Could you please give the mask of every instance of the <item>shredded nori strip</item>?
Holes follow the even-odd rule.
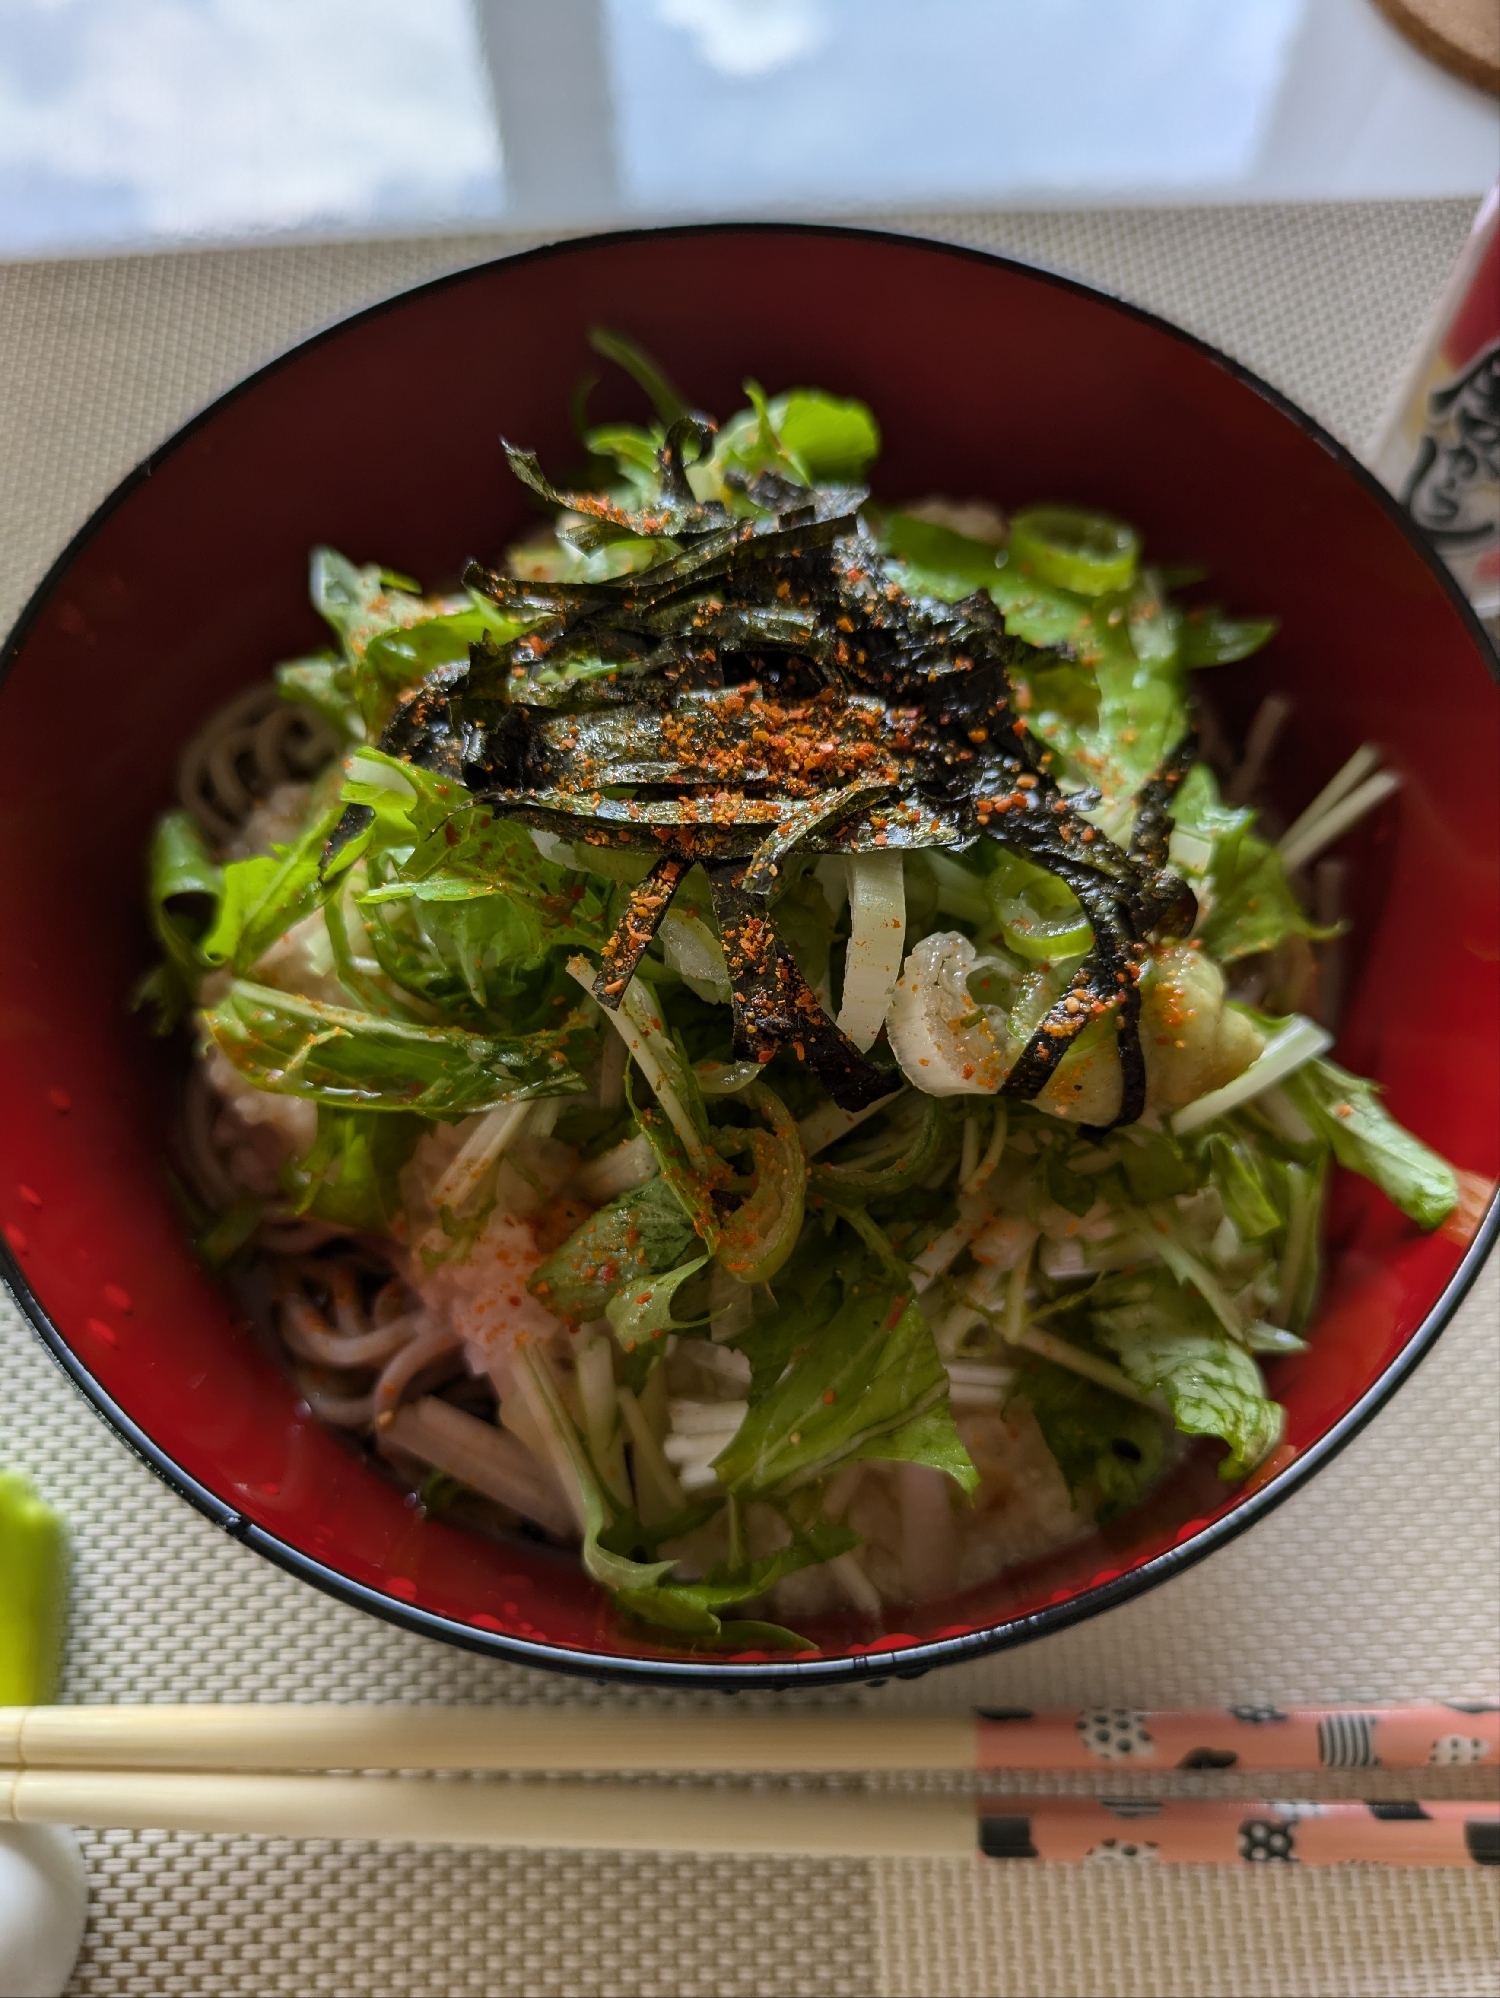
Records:
[[[890,1080],[831,1021],[778,937],[772,899],[793,851],[854,854],[929,847],[960,851],[988,836],[1065,880],[1089,915],[1094,945],[1013,1066],[1004,1093],[1033,1099],[1090,1020],[1113,1015],[1124,1081],[1119,1123],[1135,1121],[1145,1104],[1137,986],[1151,937],[1188,930],[1196,909],[1188,887],[1166,868],[1172,799],[1197,750],[1186,736],[1144,788],[1128,851],[1083,818],[1093,796],[1064,797],[1014,706],[1008,668],[1035,651],[1007,633],[985,591],[953,603],[910,595],[861,519],[862,487],[799,484],[770,471],[725,482],[749,512],[695,496],[687,469],[711,448],[713,424],[695,412],[674,416],[658,454],[658,497],[632,506],[604,494],[561,492],[531,455],[507,444],[512,470],[540,497],[568,511],[558,537],[583,556],[621,540],[661,543],[658,562],[606,580],[574,583],[516,579],[470,563],[464,581],[530,627],[509,646],[474,645],[468,666],[442,666],[402,699],[380,743],[388,752],[457,776],[494,810],[584,844],[648,853],[655,861],[606,946],[596,992],[616,1006],[690,864],[706,864],[730,980],[736,1054],[764,1061],[790,1046],[814,1069],[836,1102],[853,1110],[889,1092]],[[362,822],[352,806],[329,844],[333,852]]]

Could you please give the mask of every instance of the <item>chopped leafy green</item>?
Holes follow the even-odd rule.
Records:
[[[303,1096],[338,1107],[386,1111],[416,1111],[428,1116],[453,1118],[523,1098],[581,1092],[586,1086],[567,1058],[577,1018],[556,1029],[519,1037],[475,1034],[456,1027],[427,1026],[332,1006],[238,979],[205,1019],[224,1055],[257,1087]]]
[[[1012,1392],[1029,1405],[1076,1502],[1093,1511],[1101,1523],[1128,1507],[1153,1481],[1164,1459],[1163,1421],[1153,1411],[1130,1402],[1065,1367],[1029,1357]]]
[[[861,1456],[935,1462],[972,1492],[978,1477],[954,1430],[948,1407],[948,1379],[925,1319],[913,1300],[881,1287],[861,1288],[851,1295],[777,1384],[755,1405],[715,1465],[722,1484],[733,1493],[788,1493],[829,1474],[837,1465]],[[935,1423],[918,1427],[915,1419],[936,1410]]]
[[[806,1224],[794,1252],[775,1280],[776,1304],[733,1340],[750,1361],[752,1371],[751,1398],[757,1400],[780,1379],[789,1364],[809,1348],[840,1304],[844,1290],[834,1269],[825,1231],[816,1221]]]
[[[1088,600],[1034,579],[1007,563],[989,583],[990,595],[1003,613],[1007,635],[1019,638],[1038,648],[1073,647],[1092,632],[1092,616]]]
[[[282,1185],[297,1213],[372,1233],[389,1233],[401,1206],[397,1178],[426,1128],[421,1117],[335,1109],[319,1102],[317,1136],[310,1151],[283,1168]]]
[[[683,1320],[674,1316],[673,1302],[678,1289],[707,1265],[708,1257],[700,1256],[661,1275],[629,1282],[619,1287],[606,1306],[606,1315],[622,1347],[629,1351],[644,1341],[659,1338],[669,1331],[683,1329],[689,1325],[706,1323],[707,1319]]]
[[[1104,1280],[1097,1296],[1122,1295],[1140,1300],[1093,1310],[1092,1325],[1097,1337],[1117,1354],[1125,1375],[1145,1392],[1160,1392],[1170,1409],[1177,1428],[1185,1433],[1221,1437],[1230,1447],[1219,1473],[1228,1479],[1243,1476],[1273,1448],[1282,1433],[1283,1410],[1268,1398],[1255,1359],[1218,1329],[1203,1302],[1163,1270],[1146,1279]]]
[[[311,709],[351,742],[363,741],[366,731],[354,693],[354,672],[348,661],[333,652],[324,652],[280,663],[274,670],[274,678],[284,699]]]
[[[1326,1139],[1339,1163],[1373,1181],[1401,1211],[1429,1231],[1439,1226],[1458,1202],[1458,1182],[1452,1166],[1392,1118],[1381,1102],[1379,1086],[1320,1058],[1307,1063],[1282,1082],[1282,1089],[1316,1131]]]
[[[1242,1241],[1257,1242],[1274,1234],[1283,1226],[1284,1218],[1273,1197],[1262,1162],[1255,1148],[1242,1136],[1218,1129],[1207,1136],[1204,1147],[1211,1175],[1227,1213]]]
[[[999,552],[993,545],[971,539],[946,526],[894,510],[881,521],[881,541],[891,558],[900,565],[899,574],[903,587],[915,594],[931,596],[944,601],[959,601],[976,590],[989,588],[995,581]]]
[[[856,400],[836,397],[817,389],[795,389],[770,398],[770,416],[785,449],[804,466],[815,482],[852,482],[861,479],[881,448],[880,428],[868,406]]]
[[[597,880],[543,858],[526,828],[514,820],[496,818],[459,783],[376,750],[362,749],[350,763],[341,794],[341,804],[366,806],[374,815],[367,829],[338,853],[328,872],[343,873],[359,858],[388,856],[391,863],[365,892],[365,902],[384,903],[409,899],[432,903],[487,902],[506,906],[486,911],[487,923],[507,953],[527,957],[548,946],[596,945],[603,940],[608,898]]]
[[[1210,878],[1211,904],[1196,934],[1206,950],[1223,964],[1273,948],[1288,936],[1324,937],[1331,933],[1308,918],[1290,887],[1279,851],[1253,833],[1244,832],[1221,860],[1216,852],[1214,869]]]
[[[815,390],[791,390],[767,399],[755,382],[744,384],[752,405],[722,425],[707,469],[714,484],[722,489],[728,475],[746,479],[766,471],[802,484],[858,481],[880,449],[880,432],[867,406]]]
[[[504,645],[526,630],[529,620],[502,617],[487,600],[476,597],[467,608],[428,616],[414,622],[382,631],[368,641],[353,675],[355,698],[368,737],[375,738],[388,720],[400,694],[438,667],[468,660],[470,646],[487,638]]]
[[[1200,759],[1185,778],[1173,803],[1172,864],[1192,883],[1201,898],[1202,914],[1196,933],[1205,948],[1224,964],[1272,948],[1289,936],[1326,937],[1334,933],[1311,922],[1292,891],[1279,851],[1251,830],[1256,816],[1252,808],[1225,805],[1209,765]]]
[[[337,801],[312,819],[295,841],[270,855],[229,862],[224,868],[222,894],[214,924],[201,943],[204,959],[211,965],[229,964],[239,973],[248,972],[282,935],[318,907],[328,891],[318,872],[323,848],[339,816]]]
[[[1177,791],[1172,806],[1174,827],[1171,846],[1174,867],[1196,883],[1217,871],[1226,884],[1233,881],[1237,866],[1238,845],[1257,815],[1252,808],[1227,805],[1222,801],[1212,767],[1202,758],[1194,764]]]
[[[1137,1201],[1147,1202],[1193,1191],[1201,1182],[1200,1172],[1189,1159],[1179,1141],[1167,1132],[1133,1133],[1129,1138],[1121,1137],[1115,1147],[1129,1190]],[[1144,1139],[1143,1143],[1136,1142],[1137,1136]]]
[[[1188,611],[1181,630],[1183,664],[1192,667],[1205,667],[1237,662],[1252,655],[1266,644],[1279,627],[1275,618],[1245,619],[1230,618],[1213,605]]]
[[[618,1290],[636,1277],[673,1269],[695,1240],[692,1226],[680,1203],[658,1177],[598,1209],[534,1274],[528,1287],[556,1314],[576,1323],[599,1317]]]
[[[661,1582],[648,1590],[621,1590],[616,1598],[621,1607],[647,1621],[698,1637],[716,1638],[724,1634],[746,1647],[765,1642],[749,1635],[750,1631],[775,1632],[775,1646],[808,1644],[774,1625],[721,1622],[718,1611],[758,1598],[786,1576],[833,1558],[857,1544],[859,1536],[844,1527],[821,1520],[796,1533],[787,1546],[733,1569],[722,1563],[698,1583]]]
[[[1039,621],[1027,611],[1023,632],[1019,613],[1006,604],[1006,628],[1039,644],[1059,646],[1078,663],[1070,667],[1046,656],[1013,671],[1030,726],[1063,760],[1063,772],[1075,782],[1099,787],[1106,816],[1124,810],[1188,730],[1186,686],[1169,611],[1149,570],[1129,589],[1090,599],[1074,598],[1065,618],[1060,607]],[[1047,586],[1027,583],[1032,594]]]

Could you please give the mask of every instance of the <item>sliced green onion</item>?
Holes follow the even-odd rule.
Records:
[[[1013,516],[1009,541],[1010,562],[1043,582],[1088,596],[1129,588],[1135,578],[1141,540],[1132,527],[1109,516],[1067,507],[1046,506],[1026,509]]]
[[[708,1060],[695,1064],[694,1072],[701,1094],[707,1099],[737,1094],[759,1079],[762,1073],[761,1064],[754,1060],[723,1062]]]
[[[1171,1119],[1172,1131],[1182,1136],[1224,1115],[1277,1084],[1308,1061],[1324,1053],[1334,1043],[1330,1032],[1303,1016],[1293,1015],[1277,1030],[1254,1062],[1232,1081],[1200,1097],[1179,1110]]]
[[[880,1165],[818,1163],[810,1171],[810,1189],[837,1204],[862,1204],[867,1200],[899,1193],[923,1180],[936,1164],[948,1137],[947,1120],[935,1097],[925,1099],[922,1121],[908,1136],[904,1149],[888,1164]]]
[[[997,897],[996,908],[1007,944],[1021,956],[1032,961],[1054,963],[1080,955],[1091,947],[1093,939],[1092,927],[1082,910],[1051,920],[1040,918],[1027,902],[1017,897]]]
[[[744,1286],[768,1281],[786,1262],[796,1244],[803,1220],[807,1167],[795,1123],[777,1095],[764,1084],[753,1084],[747,1099],[772,1127],[771,1133],[754,1129],[736,1132],[722,1130],[716,1134],[719,1150],[726,1151],[732,1145],[752,1151],[755,1178],[749,1195],[723,1225],[718,1252],[719,1264]]]

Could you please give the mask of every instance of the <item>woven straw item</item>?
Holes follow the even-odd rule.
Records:
[[[507,1854],[123,1833],[90,1836],[91,1922],[73,1987],[79,1993],[660,1994],[1309,1994],[1488,1994],[1500,1945],[1493,1875],[1170,1871]],[[1381,1418],[1307,1490],[1214,1559],[1136,1603],[1015,1654],[848,1698],[906,1708],[987,1703],[1147,1705],[1496,1695],[1500,1393],[1494,1328],[1500,1303],[1493,1269],[1433,1354]],[[596,1689],[427,1644],[329,1601],[227,1540],[157,1483],[97,1422],[0,1295],[0,1461],[27,1469],[74,1525],[78,1576],[65,1697],[82,1700],[298,1698],[673,1704],[678,1695]],[[224,252],[0,268],[0,625],[8,624],[58,549],[127,468],[205,400],[312,328],[396,289],[520,244],[480,238]],[[1471,203],[905,218],[895,225],[1016,252],[1074,271],[1164,313],[1259,369],[1357,448],[1363,441],[1463,238]],[[1152,1787],[1192,1789],[1204,1779],[1179,1775]]]

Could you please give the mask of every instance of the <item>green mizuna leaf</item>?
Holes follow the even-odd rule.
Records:
[[[732,1341],[751,1361],[751,1400],[757,1403],[781,1377],[790,1363],[810,1348],[841,1303],[844,1290],[835,1271],[824,1229],[815,1222],[806,1225],[792,1256],[778,1274],[774,1289],[777,1302],[772,1310],[756,1320]]]
[[[340,807],[336,801],[312,819],[297,840],[267,856],[230,862],[224,867],[222,894],[215,921],[202,943],[203,956],[211,966],[228,964],[238,973],[247,972],[284,933],[319,907],[329,891],[318,873],[323,848],[338,819]]]
[[[951,1424],[947,1376],[923,1314],[912,1300],[878,1286],[852,1294],[786,1373],[751,1410],[716,1466],[721,1483],[732,1492],[786,1494],[827,1475],[839,1465],[856,1457],[935,1462],[971,1492],[978,1477]],[[930,1425],[916,1421],[931,1412],[935,1419]]]
[[[1278,630],[1278,619],[1231,619],[1214,605],[1189,611],[1184,620],[1182,632],[1182,652],[1184,663],[1191,667],[1207,667],[1241,661],[1261,649]]]
[[[1279,850],[1248,831],[1234,845],[1232,857],[1217,858],[1209,883],[1212,900],[1197,933],[1205,948],[1223,964],[1270,949],[1289,936],[1326,937],[1333,932],[1314,923],[1303,910],[1289,883]]]
[[[769,413],[784,448],[800,462],[816,483],[851,483],[861,480],[881,449],[881,433],[874,415],[864,403],[813,389],[795,389],[770,398]]]
[[[1254,1145],[1244,1136],[1216,1130],[1207,1136],[1204,1146],[1211,1177],[1220,1194],[1224,1207],[1242,1241],[1254,1242],[1266,1239],[1284,1226],[1285,1218],[1274,1197],[1275,1177],[1268,1174]]]
[[[388,1233],[402,1206],[397,1178],[426,1127],[421,1117],[333,1109],[322,1102],[318,1107],[318,1133],[312,1148],[302,1159],[290,1162],[283,1170],[282,1185],[296,1212],[370,1233]]]
[[[646,1591],[621,1590],[616,1597],[621,1606],[642,1619],[696,1637],[717,1638],[726,1633],[737,1643],[762,1649],[766,1639],[748,1636],[751,1629],[776,1633],[775,1648],[811,1648],[810,1640],[799,1638],[775,1625],[722,1624],[718,1612],[763,1595],[783,1578],[808,1566],[819,1564],[857,1545],[858,1535],[841,1526],[818,1521],[797,1534],[787,1546],[732,1570],[722,1563],[699,1583],[678,1583],[665,1581]]]
[[[631,1352],[640,1342],[660,1337],[670,1330],[680,1330],[689,1325],[706,1323],[708,1319],[682,1320],[673,1315],[673,1300],[678,1289],[707,1265],[708,1257],[701,1256],[662,1275],[631,1282],[622,1286],[608,1302],[605,1313],[621,1346]]]
[[[1030,728],[1062,758],[1062,774],[1102,792],[1101,823],[1118,830],[1127,821],[1134,796],[1188,731],[1186,684],[1178,642],[1180,615],[1164,598],[1154,571],[1146,570],[1131,588],[1091,598],[1074,597],[1045,585],[1015,579],[992,591],[1006,613],[1006,631],[1062,650],[1072,665],[1046,659],[1013,672]],[[1042,618],[1026,606],[1059,600]]]
[[[318,708],[350,733],[375,739],[389,718],[400,694],[438,666],[468,661],[470,645],[488,637],[503,644],[524,631],[527,622],[506,616],[487,600],[467,593],[455,599],[424,599],[417,584],[377,565],[357,566],[327,547],[314,550],[310,578],[311,601],[339,638],[342,657],[337,663],[311,659],[288,662],[277,674],[285,693]]]
[[[1267,1397],[1258,1366],[1250,1354],[1215,1327],[1201,1300],[1163,1271],[1146,1280],[1106,1280],[1095,1295],[1104,1296],[1130,1290],[1147,1293],[1142,1303],[1092,1311],[1094,1334],[1117,1355],[1125,1375],[1143,1391],[1162,1394],[1177,1428],[1185,1433],[1221,1437],[1230,1448],[1219,1473],[1228,1479],[1243,1476],[1273,1448],[1281,1435],[1284,1414],[1279,1405]]]
[[[894,511],[883,518],[880,533],[881,543],[898,568],[899,581],[909,593],[955,602],[996,583],[999,552],[995,546],[969,538],[951,528],[908,514]]]
[[[658,1177],[598,1209],[531,1277],[528,1288],[554,1313],[576,1324],[601,1316],[621,1287],[659,1272],[673,1270],[696,1239],[691,1222],[678,1199]]]
[[[205,1020],[226,1058],[259,1088],[311,1098],[339,1108],[415,1112],[449,1119],[524,1098],[582,1092],[586,1085],[567,1057],[582,1016],[575,1016],[557,1029],[523,1036],[482,1035],[451,1027],[433,1027],[332,1006],[238,979]]]
[[[283,662],[274,668],[274,678],[284,699],[312,710],[351,742],[363,741],[366,731],[355,697],[353,669],[345,658],[330,651]]]
[[[543,858],[524,825],[496,817],[456,781],[367,748],[350,760],[340,803],[366,806],[374,815],[364,834],[341,851],[331,872],[342,873],[358,858],[383,863],[360,899],[367,907],[412,900],[428,904],[484,904],[467,912],[470,948],[476,923],[497,951],[509,957],[529,957],[551,947],[597,947],[607,934],[608,894],[601,882]]]
[[[1340,1164],[1374,1182],[1404,1214],[1429,1231],[1439,1226],[1458,1202],[1458,1182],[1450,1164],[1392,1118],[1382,1104],[1378,1086],[1323,1059],[1313,1059],[1286,1079],[1280,1086],[1312,1126],[1327,1141]]]

